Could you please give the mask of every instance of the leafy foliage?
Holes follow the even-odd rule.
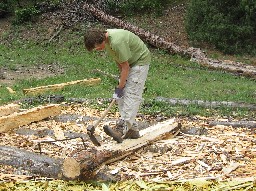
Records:
[[[3,17],[4,17],[12,11],[13,3],[14,3],[13,0],[2,0],[0,3],[0,18]]]
[[[68,190],[80,191],[89,190],[101,190],[105,191],[114,190],[134,190],[134,191],[138,190],[142,191],[145,190],[149,191],[158,190],[192,190],[196,191],[203,190],[207,191],[214,190],[252,190],[255,186],[252,180],[246,180],[236,181],[222,182],[202,180],[198,180],[183,182],[174,181],[162,182],[158,181],[154,182],[148,182],[141,180],[134,181],[116,182],[112,183],[110,182],[89,182],[67,181],[56,180],[48,181],[32,181],[16,182],[4,183],[0,184],[0,189],[4,191],[11,190],[53,190],[57,191]]]
[[[32,21],[37,15],[38,13],[39,15],[39,11],[33,6],[34,7],[29,7],[15,10],[15,18],[14,23],[16,24],[20,24],[25,22]]]
[[[229,0],[225,1],[219,0],[191,0],[189,4],[187,13],[186,22],[186,28],[189,36],[192,41],[202,42],[206,42],[214,45],[218,49],[223,51],[226,53],[237,53],[242,52],[247,53],[251,53],[256,50],[255,44],[256,28],[256,1],[250,0]]]

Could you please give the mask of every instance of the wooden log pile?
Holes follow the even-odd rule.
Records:
[[[84,180],[89,179],[93,179],[96,175],[98,170],[101,166],[123,158],[133,153],[139,149],[148,145],[155,141],[164,137],[169,134],[178,126],[175,124],[173,119],[172,119],[156,125],[140,133],[144,136],[136,140],[125,140],[122,144],[111,143],[106,147],[93,148],[87,149],[75,149],[75,147],[69,146],[72,147],[72,152],[71,156],[54,157],[46,155],[42,155],[37,153],[15,147],[0,145],[0,165],[9,165],[29,172],[37,175],[60,179],[65,179],[69,180],[78,179]],[[23,112],[20,115],[15,113],[4,117],[10,121],[14,120],[18,122],[15,127],[28,125],[33,121],[38,121],[45,118],[45,113],[55,110],[51,107],[42,107]],[[39,139],[33,141],[39,149],[40,153],[42,153],[41,144],[54,143],[65,147],[66,145],[60,142],[69,140],[63,136],[61,140],[50,138]],[[2,133],[9,129],[8,125],[4,125],[8,128],[4,128]],[[60,133],[55,131],[55,136],[57,139]],[[4,123],[6,120],[2,120],[0,123],[9,124],[11,123]],[[55,130],[57,127],[51,127]],[[56,129],[61,132],[60,128]],[[50,110],[44,109],[46,108],[50,108]],[[51,112],[48,116],[52,116]],[[40,119],[36,116],[42,117]],[[58,114],[60,113],[58,108]],[[80,137],[76,137],[78,140]],[[83,147],[86,147],[85,143]],[[82,137],[80,138],[84,141]]]
[[[91,151],[80,151],[77,153],[73,152],[73,158],[68,157],[64,159],[50,157],[30,152],[16,148],[7,146],[0,146],[0,164],[10,165],[19,168],[21,168],[30,172],[33,173],[48,177],[62,179],[78,179],[85,180],[92,179],[96,176],[96,171],[101,165],[105,164],[110,163],[115,160],[119,160],[127,156],[158,138],[164,136],[175,128],[175,126],[166,126],[166,124],[170,124],[169,122],[165,124],[160,125],[161,129],[161,133],[159,133],[159,127],[155,128],[155,132],[150,132],[155,134],[153,137],[148,134],[147,136],[140,138],[135,141],[128,140],[121,144],[116,148],[115,147],[110,150],[100,149],[95,149]]]

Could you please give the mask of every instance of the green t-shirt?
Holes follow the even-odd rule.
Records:
[[[147,47],[141,39],[133,33],[129,31],[122,29],[107,29],[109,39],[109,43],[105,43],[105,48],[107,52],[117,63],[121,63],[127,61],[130,65],[131,67],[137,65],[143,65],[150,64],[151,59],[150,52]]]

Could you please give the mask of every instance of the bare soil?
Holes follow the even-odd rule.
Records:
[[[14,70],[6,67],[1,67],[0,70],[0,84],[3,84],[10,85],[14,83],[16,82],[14,81],[25,79],[30,79],[34,78],[36,79],[40,79],[57,75],[58,74],[64,73],[64,69],[59,66],[57,65],[59,64],[53,64],[49,65],[39,65],[30,67],[22,65],[17,65]]]

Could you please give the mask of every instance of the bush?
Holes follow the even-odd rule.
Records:
[[[226,53],[251,53],[256,50],[255,42],[256,42],[255,35],[256,37],[256,1],[252,0],[225,0],[227,1],[219,0],[191,0],[188,6],[186,20],[186,29],[190,39],[193,42],[204,42],[209,43],[213,45],[218,49]]]
[[[31,21],[38,15],[39,11],[34,7],[25,7],[27,8],[23,8],[15,10],[15,17],[14,24],[21,24],[25,22]]]
[[[0,18],[3,17],[4,17],[12,11],[13,3],[13,1],[11,0],[4,0],[0,2]]]

